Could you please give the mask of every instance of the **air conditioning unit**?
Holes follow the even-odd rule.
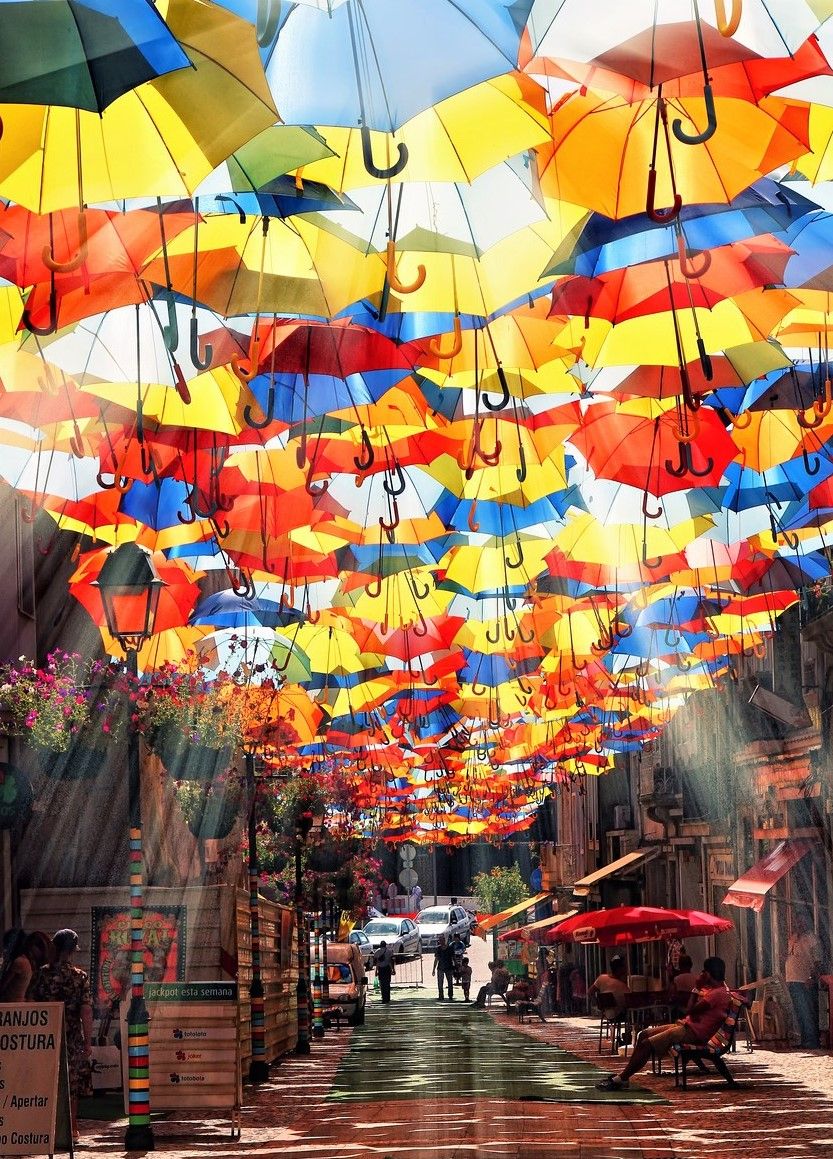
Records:
[[[629,805],[620,805],[614,806],[613,812],[613,830],[625,830],[631,828],[631,809]]]

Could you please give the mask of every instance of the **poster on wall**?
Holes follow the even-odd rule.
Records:
[[[121,1000],[130,996],[130,912],[128,907],[93,907],[92,912],[92,934],[91,979],[96,1017],[102,1017]],[[146,906],[144,912],[145,982],[172,982],[185,980],[186,906]]]

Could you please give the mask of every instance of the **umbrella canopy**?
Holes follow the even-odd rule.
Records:
[[[731,921],[698,911],[665,909],[660,907],[638,906],[624,906],[577,915],[562,923],[543,937],[546,942],[564,941],[595,942],[605,946],[621,945],[677,937],[710,936],[733,928]]]

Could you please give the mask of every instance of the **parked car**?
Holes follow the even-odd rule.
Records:
[[[354,942],[340,943],[334,942],[327,945],[327,981],[330,1006],[340,1006],[349,1024],[360,1025],[364,1024],[367,992],[367,979],[360,947]]]
[[[366,968],[374,952],[374,948],[369,938],[363,929],[355,929],[350,931],[347,938],[348,942],[357,945],[360,950],[365,968]]]
[[[378,948],[381,942],[385,941],[388,946],[393,946],[393,954],[409,957],[419,955],[422,949],[419,930],[414,922],[410,918],[387,917],[373,919],[365,925],[364,930],[374,950]]]
[[[435,950],[442,935],[449,941],[458,934],[467,947],[470,943],[472,918],[461,906],[434,906],[421,911],[417,918],[421,942],[424,949]]]

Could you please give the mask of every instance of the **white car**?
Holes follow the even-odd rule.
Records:
[[[374,948],[367,935],[363,929],[353,929],[348,934],[347,941],[356,944],[359,948],[365,967],[366,967],[374,952]]]
[[[471,917],[461,906],[434,906],[421,911],[418,915],[418,925],[421,942],[424,949],[436,949],[442,935],[449,943],[457,934],[466,946],[470,945],[471,933]]]
[[[382,917],[373,919],[365,925],[364,930],[374,950],[378,948],[383,940],[392,947],[395,955],[409,957],[419,955],[422,949],[419,930],[410,918]]]

